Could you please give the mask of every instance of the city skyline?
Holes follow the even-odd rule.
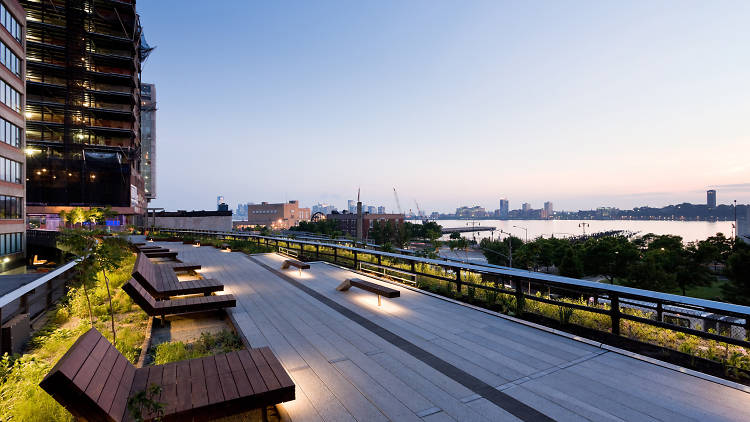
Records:
[[[144,79],[159,85],[160,195],[151,205],[171,209],[211,209],[213,193],[219,186],[230,204],[250,200],[346,203],[361,187],[364,201],[394,208],[391,187],[396,187],[406,210],[417,200],[423,209],[448,211],[462,204],[477,204],[494,209],[500,194],[511,198],[513,208],[526,201],[538,207],[551,200],[560,211],[605,206],[624,208],[704,201],[706,189],[718,189],[717,203],[750,202],[750,169],[739,152],[749,144],[744,112],[750,105],[750,90],[744,70],[750,63],[743,49],[750,39],[744,27],[750,4],[730,1],[717,6],[696,2],[680,3],[680,7],[642,2],[619,4],[583,3],[563,6],[550,1],[544,6],[495,2],[408,4],[389,2],[367,5],[331,2],[295,7],[229,1],[220,9],[150,3],[138,4],[151,42],[159,50],[144,67]],[[221,35],[191,23],[199,20],[223,22]],[[183,164],[198,156],[205,171],[192,171]],[[212,125],[190,125],[192,115],[211,120]],[[197,65],[189,51],[203,51]],[[221,84],[199,84],[197,80],[219,80]],[[293,171],[278,171],[279,162]]]

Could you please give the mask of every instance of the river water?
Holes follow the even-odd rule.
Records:
[[[648,233],[677,235],[682,237],[685,242],[703,240],[720,232],[729,238],[732,234],[732,222],[680,221],[644,221],[622,220],[474,220],[475,227],[490,226],[497,228],[494,233],[487,231],[472,233],[462,233],[463,236],[470,239],[475,237],[477,241],[486,237],[497,236],[500,229],[522,239],[526,238],[528,231],[528,239],[533,239],[540,236],[547,238],[552,236],[557,237],[565,237],[581,235],[585,229],[586,234],[612,230],[623,230],[637,232],[641,235]],[[471,227],[471,220],[437,220],[437,223],[446,228]],[[581,227],[582,223],[585,223],[585,227]],[[448,239],[447,235],[442,239]]]

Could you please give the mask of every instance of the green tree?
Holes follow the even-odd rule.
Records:
[[[514,268],[516,265],[516,251],[520,249],[523,244],[522,240],[514,236],[510,236],[505,239],[499,239],[491,240],[486,238],[481,240],[479,245],[489,264],[508,266],[510,265],[511,247],[512,245],[512,252]]]
[[[588,275],[603,275],[610,283],[614,283],[615,278],[622,278],[626,277],[630,267],[639,259],[639,252],[635,245],[629,242],[627,238],[620,236],[604,236],[606,237],[588,239],[583,245],[582,252],[582,256],[584,267],[584,272]]]
[[[88,290],[88,284],[90,284],[95,274],[90,256],[97,244],[97,240],[90,231],[79,229],[64,229],[60,235],[59,242],[62,250],[66,250],[72,254],[80,261],[76,268],[83,287],[87,302],[90,319],[92,327],[94,326],[94,320]]]
[[[87,220],[86,215],[83,209],[79,207],[74,207],[66,214],[67,222],[73,226],[84,222]]]
[[[577,278],[581,278],[584,274],[583,263],[576,248],[569,245],[564,251],[561,261],[558,267],[559,273],[562,276]]]
[[[729,280],[723,287],[723,292],[725,297],[735,303],[745,305],[750,305],[750,247],[740,247],[730,254],[727,260],[726,274]]]
[[[67,222],[67,212],[64,210],[60,210],[58,213],[59,217],[62,222],[63,228],[66,226]]]
[[[104,237],[93,250],[92,257],[95,270],[102,272],[103,277],[105,281],[108,296],[112,330],[113,334],[113,343],[116,347],[115,315],[112,304],[112,297],[110,289],[109,278],[108,274],[116,270],[129,253],[127,242],[125,239],[117,237]]]
[[[658,255],[664,253],[659,250],[646,252],[639,261],[635,262],[629,269],[627,279],[623,284],[633,287],[649,290],[658,291],[672,291],[678,287],[674,274],[665,271],[662,261],[664,258]]]

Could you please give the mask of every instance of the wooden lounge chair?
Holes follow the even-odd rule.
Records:
[[[222,291],[224,288],[223,284],[215,280],[209,279],[204,279],[180,282],[176,274],[173,266],[166,264],[155,264],[144,254],[138,254],[132,275],[148,293],[156,299],[168,299],[169,297],[182,295],[201,294],[208,296],[215,292]]]
[[[143,253],[148,257],[153,258],[169,258],[176,259],[178,253],[176,252],[171,251],[167,250],[165,251],[161,250],[163,251],[140,251]]]
[[[203,267],[199,264],[195,264],[184,262],[177,261],[173,262],[166,262],[159,265],[166,265],[170,266],[175,272],[186,271],[194,271],[199,270]]]
[[[295,399],[295,385],[269,348],[248,349],[213,356],[141,368],[136,368],[93,327],[80,337],[76,341],[40,383],[40,387],[80,420],[118,422],[133,420],[126,406],[130,398],[154,384],[161,388],[161,394],[153,400],[164,404],[162,421],[193,421],[233,415],[250,410],[277,404]],[[147,421],[155,415],[144,415]]]
[[[222,295],[189,297],[164,300],[158,301],[136,280],[132,278],[122,286],[123,290],[128,294],[139,307],[150,316],[163,317],[167,315],[188,313],[222,309],[236,306],[236,300],[234,296],[230,294]]]

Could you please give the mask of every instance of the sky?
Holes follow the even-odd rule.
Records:
[[[612,206],[623,208],[686,202],[705,203],[705,189],[716,188],[718,203],[750,203],[750,30],[750,1],[489,1],[421,0],[399,1],[222,1],[219,8],[200,1],[138,0],[138,8],[148,43],[156,48],[144,65],[142,81],[157,84],[157,198],[149,205],[169,209],[214,209],[221,194],[233,210],[239,202],[278,202],[296,199],[305,207],[322,201],[343,208],[360,190],[363,202],[395,210],[394,186],[405,211],[410,208],[446,212],[462,205],[480,205],[494,211],[501,196],[509,199],[512,210],[529,201],[535,209],[552,200],[557,211]]]

